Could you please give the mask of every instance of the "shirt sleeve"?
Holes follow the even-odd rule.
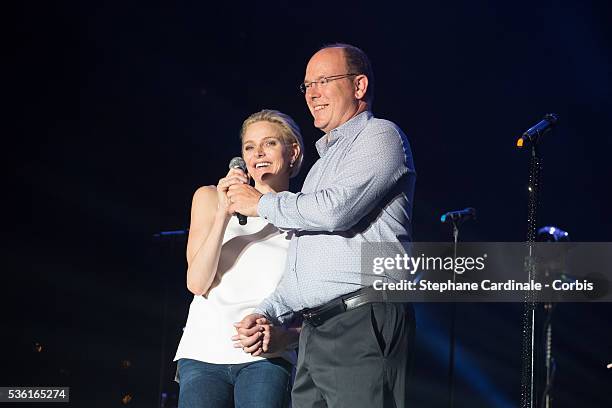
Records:
[[[294,312],[292,308],[287,305],[285,300],[287,295],[287,288],[290,284],[289,279],[292,277],[288,274],[291,272],[287,271],[283,274],[280,282],[274,292],[266,298],[255,308],[253,312],[267,316],[274,324],[281,325],[292,320],[294,316]]]
[[[390,127],[383,132],[371,135],[359,135],[352,144],[333,175],[325,174],[326,187],[311,193],[294,193],[288,192],[268,193],[261,197],[258,206],[258,213],[278,228],[313,231],[346,231],[352,227],[374,208],[377,204],[394,186],[399,179],[409,171],[402,137],[404,137],[395,127]]]

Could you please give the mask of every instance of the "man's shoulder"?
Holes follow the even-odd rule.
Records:
[[[393,122],[389,120],[372,116],[370,119],[368,124],[371,126],[389,127],[392,128],[399,129],[399,127]]]
[[[368,122],[363,132],[365,136],[380,139],[378,140],[387,138],[390,141],[399,141],[406,137],[404,133],[399,126],[390,120],[372,117]]]
[[[367,149],[374,155],[380,157],[384,157],[391,162],[393,157],[402,162],[410,160],[406,157],[411,155],[411,151],[409,142],[407,137],[398,125],[389,120],[379,118],[371,117],[365,129],[356,139],[356,146]]]

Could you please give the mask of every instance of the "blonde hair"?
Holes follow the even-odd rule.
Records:
[[[290,176],[292,178],[298,174],[302,166],[304,154],[303,155],[304,145],[299,126],[296,123],[291,117],[279,111],[275,110],[264,109],[258,112],[251,114],[243,123],[241,128],[240,137],[242,141],[247,129],[251,124],[262,121],[270,122],[280,127],[281,131],[281,137],[284,143],[290,145],[297,143],[299,147],[298,155],[291,169]]]

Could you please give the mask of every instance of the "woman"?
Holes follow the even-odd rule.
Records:
[[[265,357],[251,355],[248,349],[235,348],[231,339],[236,334],[233,324],[239,321],[275,289],[284,271],[289,238],[282,232],[261,218],[249,218],[247,225],[241,226],[228,210],[229,204],[226,194],[230,185],[249,182],[242,170],[232,169],[215,186],[198,188],[193,198],[190,230],[187,248],[187,287],[194,295],[186,325],[175,359],[178,363],[178,374],[180,387],[179,408],[253,407],[273,408],[286,406],[289,400],[291,367],[295,362],[295,353],[289,346],[297,343],[298,330],[275,328],[274,338],[275,346]],[[299,128],[289,116],[273,110],[263,110],[252,115],[244,121],[241,131],[242,153],[249,175],[254,181],[254,187],[262,193],[287,190],[290,178],[296,175],[301,167],[303,144]]]

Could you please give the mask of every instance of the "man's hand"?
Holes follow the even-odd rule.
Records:
[[[246,317],[242,322],[235,324],[238,334],[231,339],[235,341],[234,347],[241,348],[246,352],[256,356],[266,353],[276,353],[285,350],[292,342],[296,341],[300,333],[289,335],[288,330],[284,328],[275,326],[269,322],[265,316],[253,314]]]
[[[242,170],[235,168],[230,169],[225,177],[220,179],[217,185],[217,196],[218,198],[217,211],[229,217],[234,213],[229,212],[229,201],[227,195],[228,190],[231,185],[243,183],[248,185],[248,176]]]
[[[245,353],[251,353],[254,357],[264,353],[263,346],[264,327],[258,323],[259,321],[268,323],[265,316],[260,314],[249,314],[241,322],[233,324],[238,334],[231,338],[235,342],[233,347],[242,348]]]
[[[258,216],[257,207],[259,200],[263,194],[261,193],[253,187],[247,184],[235,184],[230,186],[227,192],[227,196],[230,202],[230,212],[239,213],[246,216],[250,216],[254,217]]]

